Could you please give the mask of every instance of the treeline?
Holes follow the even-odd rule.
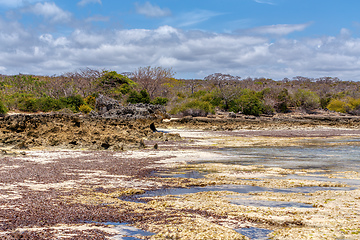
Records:
[[[30,112],[46,112],[64,109],[74,112],[81,112],[88,113],[94,109],[96,97],[101,94],[117,99],[124,104],[133,103],[149,103],[166,105],[167,109],[171,114],[180,115],[204,116],[215,113],[216,109],[250,115],[273,114],[277,112],[287,113],[296,110],[310,112],[320,108],[349,114],[360,115],[360,82],[342,81],[337,78],[325,77],[316,79],[303,77],[296,77],[279,81],[263,78],[249,78],[243,79],[239,77],[226,74],[217,73],[210,75],[203,79],[175,79],[173,70],[165,68],[164,67],[141,67],[132,73],[124,73],[120,74],[114,71],[83,69],[58,76],[38,76],[28,75],[0,76],[0,113],[5,114],[8,110]]]

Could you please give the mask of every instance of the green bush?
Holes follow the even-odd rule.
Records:
[[[102,73],[104,73],[100,80],[100,84],[113,87],[119,86],[124,84],[132,86],[136,85],[136,83],[132,81],[132,80],[125,76],[117,73],[116,71],[105,71]]]
[[[341,100],[337,99],[332,99],[329,103],[327,107],[330,110],[343,113],[349,113],[358,115],[358,112],[360,108],[360,98],[358,99],[357,99],[349,97]]]
[[[329,103],[327,107],[329,110],[339,112],[345,113],[346,111],[346,106],[347,106],[346,102],[336,99],[332,99]]]
[[[22,111],[29,112],[35,112],[39,111],[38,103],[38,99],[32,97],[28,97],[28,98],[21,99],[18,105],[18,109]]]
[[[74,112],[78,112],[81,105],[86,104],[80,95],[74,95],[76,96],[72,96],[64,98],[56,99],[49,97],[43,97],[39,98],[31,97],[24,97],[20,99],[17,108],[22,111],[27,112],[36,112],[40,111],[44,112],[57,111],[64,108],[68,108],[72,110]]]
[[[360,97],[359,99],[349,98],[348,97],[349,106],[350,110],[353,110],[359,108],[360,104]]]
[[[325,107],[326,109],[332,99],[331,97],[323,97],[321,98],[320,99],[320,104],[321,108],[325,109]]]
[[[169,99],[167,98],[160,97],[156,97],[151,103],[155,105],[164,105],[164,106],[168,103]]]
[[[254,91],[246,90],[242,91],[242,95],[238,98],[234,100],[229,104],[230,106],[229,110],[236,113],[237,112],[241,112],[246,115],[251,115],[258,116],[263,113],[270,110],[270,107],[266,108],[262,101],[259,97],[259,94]]]
[[[79,111],[86,114],[90,113],[93,109],[88,105],[86,104],[84,104],[79,107]]]
[[[198,116],[205,116],[209,114],[210,113],[215,113],[214,108],[214,107],[210,102],[198,100],[199,99],[195,99],[182,105],[182,106],[175,108],[173,108],[170,112],[170,114],[175,114],[190,115],[195,117]]]
[[[130,92],[130,93],[127,100],[128,103],[136,104],[137,103],[143,103],[147,104],[150,103],[150,97],[148,93],[145,89],[144,89],[139,92],[135,91],[135,90]]]
[[[291,98],[289,94],[287,89],[285,88],[278,94],[277,98],[278,102],[275,107],[276,107],[277,111],[280,112],[285,113],[289,111],[290,101],[291,103]]]
[[[84,99],[79,95],[75,95],[64,98],[65,97],[59,99],[62,103],[64,107],[69,108],[74,112],[78,112],[81,105],[85,104]]]
[[[96,100],[95,96],[91,95],[87,96],[85,99],[84,97],[84,102],[89,106],[94,109],[95,108]]]
[[[8,111],[8,110],[5,105],[4,105],[2,101],[0,101],[0,115],[5,115]]]
[[[314,92],[308,90],[298,89],[298,90],[295,95],[296,103],[297,106],[302,108],[306,110],[311,110],[319,107],[320,105],[320,99],[318,95]]]

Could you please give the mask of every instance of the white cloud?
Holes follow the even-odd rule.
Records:
[[[32,4],[37,2],[41,2],[45,0],[26,0],[28,1],[20,0],[0,0],[0,6],[3,6],[11,8],[20,7],[26,4]]]
[[[79,6],[84,6],[88,4],[95,3],[97,3],[101,5],[102,3],[102,1],[100,0],[82,0],[79,2],[78,3]]]
[[[249,33],[255,34],[259,34],[280,35],[287,35],[293,32],[298,31],[302,31],[306,29],[310,24],[311,23],[308,23],[304,24],[281,24],[265,26],[257,27],[252,29],[246,30],[245,31]]]
[[[172,67],[179,77],[202,78],[209,74],[216,72],[222,72],[240,76],[265,77],[280,79],[287,77],[291,78],[299,75],[313,77],[329,76],[338,77],[345,80],[360,80],[360,38],[353,38],[344,30],[336,36],[301,39],[296,40],[283,38],[272,40],[262,35],[254,34],[220,34],[198,31],[185,31],[169,26],[163,26],[156,29],[127,29],[97,32],[93,32],[77,29],[68,35],[43,33],[38,34],[26,29],[17,23],[5,22],[0,19],[0,74],[30,73],[37,74],[59,74],[80,68],[87,67],[100,69],[104,68],[121,72],[132,71],[141,66],[155,66]]]
[[[135,4],[136,10],[138,14],[144,15],[147,17],[163,17],[171,15],[171,11],[169,9],[165,8],[160,8],[159,6],[153,5],[149,2],[147,2],[144,4],[140,4],[136,2]]]
[[[47,19],[48,19],[53,22],[67,22],[71,20],[71,13],[63,10],[56,5],[55,3],[46,2],[42,3],[37,3],[34,5],[24,10],[30,12],[36,15],[42,16]]]

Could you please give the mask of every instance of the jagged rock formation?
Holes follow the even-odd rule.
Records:
[[[144,139],[150,136],[153,132],[150,128],[150,122],[128,121],[121,119],[112,119],[98,118],[96,119],[74,114],[49,113],[47,114],[39,114],[27,115],[23,114],[15,115],[10,115],[0,119],[0,147],[11,146],[17,148],[24,149],[38,147],[82,148],[83,149],[103,149],[120,150],[140,147]]]
[[[11,146],[15,148],[24,149],[38,147],[53,147],[70,148],[93,149],[99,149],[122,150],[132,148],[144,148],[144,139],[158,140],[159,141],[181,139],[179,135],[175,136],[156,131],[154,122],[159,122],[163,119],[169,117],[163,106],[146,104],[136,104],[124,106],[117,101],[100,94],[96,101],[96,111],[92,111],[88,116],[63,112],[40,114],[24,114],[10,115],[0,118],[0,147],[6,147]]]
[[[117,101],[111,98],[102,95],[98,95],[100,96],[96,99],[96,103],[95,107],[96,111],[92,111],[89,115],[91,117],[96,117],[118,119],[136,120],[138,119],[157,120],[161,120],[165,118],[170,118],[166,111],[164,106],[160,105],[144,104],[141,103],[137,104],[131,104],[124,106]]]

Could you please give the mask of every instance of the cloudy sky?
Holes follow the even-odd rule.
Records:
[[[296,76],[321,77],[325,76],[338,77],[343,80],[360,80],[360,0],[354,0],[151,0],[147,1],[101,0],[0,0],[0,74],[8,75],[22,73],[28,74],[57,75],[87,67],[122,72],[132,71],[143,66],[160,66],[173,69],[177,78],[202,78],[216,72],[227,73],[243,77],[266,77],[278,80],[286,77],[291,78]]]

